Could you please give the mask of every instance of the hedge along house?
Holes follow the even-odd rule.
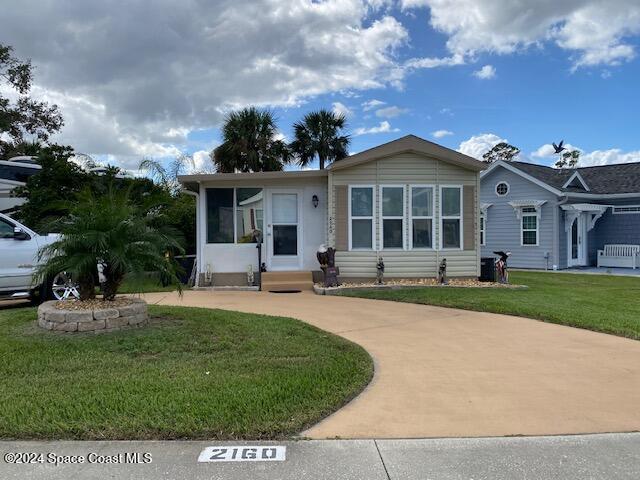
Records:
[[[481,200],[481,238],[483,256],[489,256],[496,250],[511,251],[509,266],[536,269],[559,269],[595,266],[640,268],[640,163],[631,163],[568,169],[560,169],[517,161],[509,162],[497,161],[482,173]]]
[[[343,281],[364,281],[375,278],[377,258],[384,257],[385,277],[400,278],[435,277],[441,260],[447,258],[449,276],[478,277],[480,263],[479,210],[480,171],[487,165],[468,156],[414,136],[410,135],[334,162],[325,170],[193,175],[180,176],[181,183],[197,197],[197,268],[199,285],[247,285],[247,271],[257,272],[259,267],[256,245],[251,233],[255,228],[264,231],[263,258],[267,271],[320,272],[316,254],[319,246],[323,244],[336,248],[336,262]]]

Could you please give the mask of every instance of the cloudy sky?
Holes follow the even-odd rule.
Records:
[[[347,114],[352,140],[353,153],[411,133],[478,157],[501,139],[520,147],[526,160],[551,164],[549,142],[563,140],[583,151],[582,165],[640,161],[640,136],[638,130],[640,59],[640,2],[636,0],[194,0],[117,1],[25,0],[3,4],[0,43],[12,45],[20,58],[31,58],[36,68],[34,95],[60,105],[66,124],[56,141],[71,144],[79,151],[133,170],[145,155],[165,159],[183,153],[193,154],[200,168],[206,168],[207,153],[220,142],[219,125],[227,110],[251,104],[273,108],[283,135],[290,140],[292,123],[309,111],[323,106]]]

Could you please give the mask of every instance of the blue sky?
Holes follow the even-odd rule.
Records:
[[[193,154],[199,169],[210,169],[206,153],[220,142],[219,128],[226,111],[251,104],[274,110],[282,134],[291,139],[291,125],[306,113],[321,107],[347,112],[354,153],[411,133],[478,157],[501,139],[520,147],[523,160],[552,164],[549,143],[561,140],[583,151],[582,166],[640,160],[640,141],[637,131],[640,25],[640,3],[636,0],[538,0],[528,3],[499,0],[220,0],[211,5],[187,2],[177,12],[172,0],[138,1],[123,10],[117,0],[86,4],[79,10],[71,0],[55,0],[35,9],[26,4],[10,4],[0,42],[14,46],[17,55],[30,58],[37,67],[33,94],[59,105],[67,123],[57,139],[99,159],[134,170],[143,156],[166,160],[181,153]],[[36,36],[18,27],[26,22],[43,34]]]

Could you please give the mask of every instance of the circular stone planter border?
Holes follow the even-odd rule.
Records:
[[[98,333],[107,332],[146,325],[148,321],[147,303],[140,299],[132,299],[129,305],[101,309],[81,310],[67,310],[56,308],[57,300],[44,302],[38,308],[38,325],[43,329],[66,332],[93,332]]]

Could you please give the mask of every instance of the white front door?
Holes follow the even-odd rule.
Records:
[[[587,213],[580,212],[577,217],[573,216],[568,219],[569,223],[567,233],[567,248],[568,266],[587,266]]]
[[[268,270],[300,270],[302,266],[302,253],[301,216],[302,212],[301,203],[302,193],[297,190],[281,189],[283,190],[270,190],[268,196],[269,200],[267,228],[267,266]]]

